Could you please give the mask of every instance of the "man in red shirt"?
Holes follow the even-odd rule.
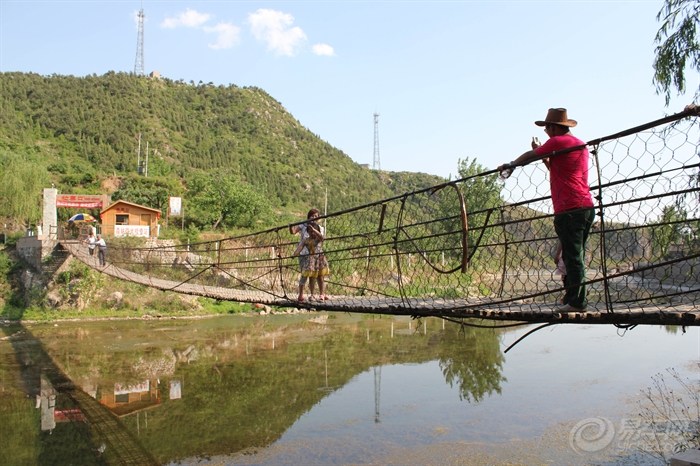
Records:
[[[585,268],[584,264],[586,244],[594,218],[593,202],[588,183],[589,155],[586,144],[571,134],[570,128],[578,125],[576,121],[568,118],[566,108],[550,108],[544,121],[535,121],[536,126],[542,126],[549,138],[544,144],[540,145],[533,141],[531,150],[524,153],[510,163],[499,166],[498,170],[503,171],[526,164],[545,155],[552,154],[548,159],[551,194],[554,210],[554,227],[562,246],[562,256],[566,269],[566,290],[562,305],[557,309],[561,312],[581,312],[586,308],[587,302],[585,285]]]

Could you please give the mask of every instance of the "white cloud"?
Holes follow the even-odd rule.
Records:
[[[210,19],[211,15],[204,13],[200,13],[194,10],[188,8],[185,11],[174,17],[166,17],[161,24],[161,27],[171,29],[171,28],[184,27],[197,28],[201,26]]]
[[[253,35],[257,40],[266,44],[268,50],[279,55],[288,56],[295,56],[307,42],[307,36],[301,28],[294,25],[294,17],[290,14],[270,9],[260,9],[248,15],[248,21]],[[184,11],[174,16],[166,17],[160,24],[161,28],[172,29],[183,27],[201,30],[206,33],[215,35],[216,39],[207,45],[212,49],[216,50],[232,48],[241,42],[241,29],[230,22],[221,22],[213,26],[208,26],[207,23],[212,19],[212,15],[188,8]],[[319,56],[336,56],[333,47],[327,44],[319,43],[312,46],[312,52]]]
[[[204,27],[203,30],[208,33],[213,33],[217,35],[216,42],[208,44],[209,47],[216,50],[221,49],[227,49],[237,45],[240,41],[240,28],[230,23],[226,23],[222,22],[212,27]]]
[[[294,20],[292,15],[278,11],[267,9],[259,9],[255,12],[250,14],[248,18],[252,33],[256,39],[266,43],[268,49],[280,55],[290,56],[294,56],[298,50],[306,42],[306,35],[300,27],[292,27]]]
[[[313,45],[312,50],[315,55],[322,56],[335,56],[335,52],[333,47],[328,44],[321,43]]]

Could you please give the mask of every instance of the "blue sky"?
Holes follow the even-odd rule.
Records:
[[[134,70],[137,39],[136,14],[141,7],[145,12],[144,69],[175,80],[260,87],[280,102],[301,124],[360,163],[372,164],[374,148],[374,112],[379,113],[379,148],[382,170],[422,172],[456,178],[458,159],[474,158],[486,168],[494,168],[527,150],[532,136],[544,137],[543,131],[532,123],[544,117],[548,107],[568,107],[569,117],[580,121],[573,133],[586,141],[680,111],[691,99],[699,79],[692,75],[687,95],[674,98],[668,109],[652,84],[655,34],[659,26],[656,17],[663,1],[296,1],[274,2],[240,1],[122,1],[0,0],[0,70],[81,76]]]

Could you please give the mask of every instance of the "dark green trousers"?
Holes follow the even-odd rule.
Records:
[[[587,240],[595,217],[594,208],[566,212],[555,215],[554,220],[555,230],[562,245],[562,256],[566,269],[566,278],[565,282],[566,290],[563,302],[577,308],[583,308],[587,307],[586,288],[584,284],[586,279],[585,268],[585,252]]]

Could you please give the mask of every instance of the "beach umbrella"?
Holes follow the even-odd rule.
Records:
[[[80,213],[73,215],[68,221],[69,223],[88,222],[96,222],[96,218],[89,214],[85,213]]]

